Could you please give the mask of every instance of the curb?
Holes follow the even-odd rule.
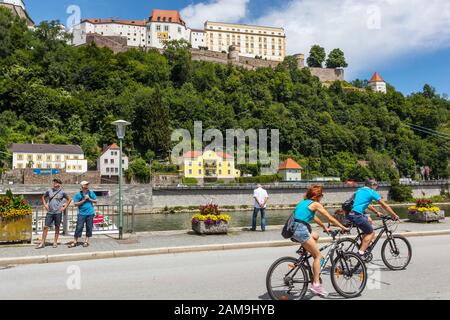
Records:
[[[65,262],[90,260],[146,256],[168,254],[186,253],[212,251],[224,251],[231,250],[264,248],[279,247],[298,246],[298,244],[288,240],[278,240],[274,241],[246,242],[237,243],[221,244],[208,245],[161,248],[138,249],[128,250],[106,251],[73,254],[51,255],[47,255],[27,257],[0,258],[0,266],[16,265],[39,264]],[[429,236],[450,235],[450,230],[437,230],[439,231],[404,232],[395,234],[407,237],[422,237]],[[330,242],[331,237],[319,239],[318,243],[325,243]]]

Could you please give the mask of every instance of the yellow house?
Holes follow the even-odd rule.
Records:
[[[188,178],[195,178],[200,179],[207,178],[228,179],[232,179],[240,176],[240,171],[235,168],[235,163],[234,159],[231,155],[221,152],[216,152],[209,150],[205,152],[195,151],[185,153],[183,157],[182,172],[183,177]]]

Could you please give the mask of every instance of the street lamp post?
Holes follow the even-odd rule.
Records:
[[[125,134],[126,126],[130,124],[129,122],[122,120],[117,120],[119,121],[114,121],[112,124],[116,126],[116,131],[120,146],[119,147],[119,239],[123,239],[123,213],[122,192],[122,182],[123,178],[122,165],[122,143],[125,136]]]

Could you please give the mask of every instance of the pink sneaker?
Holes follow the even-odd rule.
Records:
[[[312,288],[311,286],[310,291],[316,295],[318,295],[322,297],[325,297],[329,294],[323,289],[322,285],[312,285]]]

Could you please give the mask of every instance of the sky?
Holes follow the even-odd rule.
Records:
[[[36,23],[46,20],[59,20],[67,26],[77,15],[84,18],[147,19],[154,8],[179,10],[188,26],[194,28],[201,28],[206,20],[228,22],[234,22],[282,27],[286,30],[288,54],[303,53],[307,54],[312,45],[319,44],[328,52],[335,48],[341,48],[345,53],[349,66],[346,70],[346,80],[369,79],[376,70],[384,80],[405,94],[421,91],[425,84],[430,84],[441,94],[445,93],[450,95],[450,1],[444,0],[245,0],[84,0],[25,0],[28,11]]]

